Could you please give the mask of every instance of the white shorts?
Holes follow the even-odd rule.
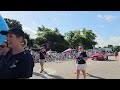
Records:
[[[44,63],[45,61],[45,59],[39,59],[41,60],[39,61]]]
[[[77,70],[86,70],[87,65],[85,64],[77,64],[76,66]]]

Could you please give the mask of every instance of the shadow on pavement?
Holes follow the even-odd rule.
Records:
[[[99,79],[106,79],[104,78],[92,75],[88,73],[86,74],[90,77],[91,77]]]
[[[108,59],[110,60],[105,60],[108,61],[118,61],[116,60]]]
[[[45,79],[47,79],[47,77],[46,77],[42,74],[34,72],[32,73],[36,76],[39,76]]]
[[[46,74],[51,77],[53,77],[50,79],[64,79],[64,78],[58,75],[54,75],[48,74],[46,71],[45,74]]]
[[[51,77],[53,77],[50,79],[64,79],[64,78],[58,75],[53,75],[49,74],[48,73],[44,71],[44,73],[43,75],[42,73],[38,73],[34,72],[32,73],[36,76],[39,76],[45,79],[48,79],[44,74],[46,74]]]
[[[95,61],[99,61],[97,62],[102,61],[117,61],[115,60],[110,59],[108,60],[93,60]]]

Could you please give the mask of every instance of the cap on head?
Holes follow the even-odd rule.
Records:
[[[20,36],[24,38],[25,38],[25,35],[23,30],[18,28],[13,28],[7,31],[1,30],[0,34],[1,33],[3,35],[7,35],[9,33],[16,34],[14,35]]]

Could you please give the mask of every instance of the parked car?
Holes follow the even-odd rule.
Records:
[[[103,51],[99,53],[95,53],[91,55],[92,60],[108,60],[108,56],[105,51]]]

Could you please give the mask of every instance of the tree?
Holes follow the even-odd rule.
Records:
[[[108,48],[113,48],[113,45],[108,45]]]
[[[113,51],[120,51],[120,46],[114,46],[113,49]]]
[[[87,49],[91,49],[98,43],[94,41],[96,37],[96,35],[91,31],[93,30],[86,30],[84,27],[84,29],[80,31],[81,30],[77,30],[71,31],[67,33],[65,33],[65,39],[69,42],[69,46],[72,48],[76,48],[80,45],[84,46],[86,50]]]
[[[113,52],[114,49],[114,46],[113,45],[109,45],[108,43],[108,46],[104,46],[104,48],[111,48]]]
[[[6,22],[9,28],[9,29],[14,28],[18,28],[22,29],[22,24],[18,21],[14,19],[4,18],[4,19]],[[25,39],[27,39],[27,45],[30,47],[32,47],[34,42],[32,41],[35,41],[31,39],[29,34],[25,33]]]
[[[94,41],[97,36],[91,31],[93,30],[88,30],[84,28],[82,31],[83,35],[83,37],[86,39],[82,42],[84,46],[86,49],[92,49],[93,47],[94,46],[98,43]]]
[[[82,44],[85,39],[81,34],[81,31],[77,30],[73,31],[71,31],[65,34],[65,38],[69,43],[69,47],[73,48],[77,48],[79,45],[83,45]]]
[[[58,28],[55,28],[55,32],[58,32],[59,34],[59,32]]]
[[[29,48],[33,47],[34,41],[34,39],[31,39],[29,34],[25,33],[25,39],[27,39],[27,45]]]
[[[105,48],[109,48],[106,46],[102,47]]]
[[[10,29],[13,28],[18,28],[22,29],[22,24],[20,24],[20,22],[14,19],[4,18],[4,20],[5,20],[7,24]]]
[[[68,45],[67,41],[63,38],[65,37],[60,34],[58,29],[56,27],[54,30],[47,28],[42,25],[41,27],[38,27],[37,33],[37,37],[35,41],[35,43],[37,43],[39,45],[45,44],[47,46],[49,42],[50,49],[54,50],[58,52],[61,52],[67,49],[68,48],[67,44]]]

